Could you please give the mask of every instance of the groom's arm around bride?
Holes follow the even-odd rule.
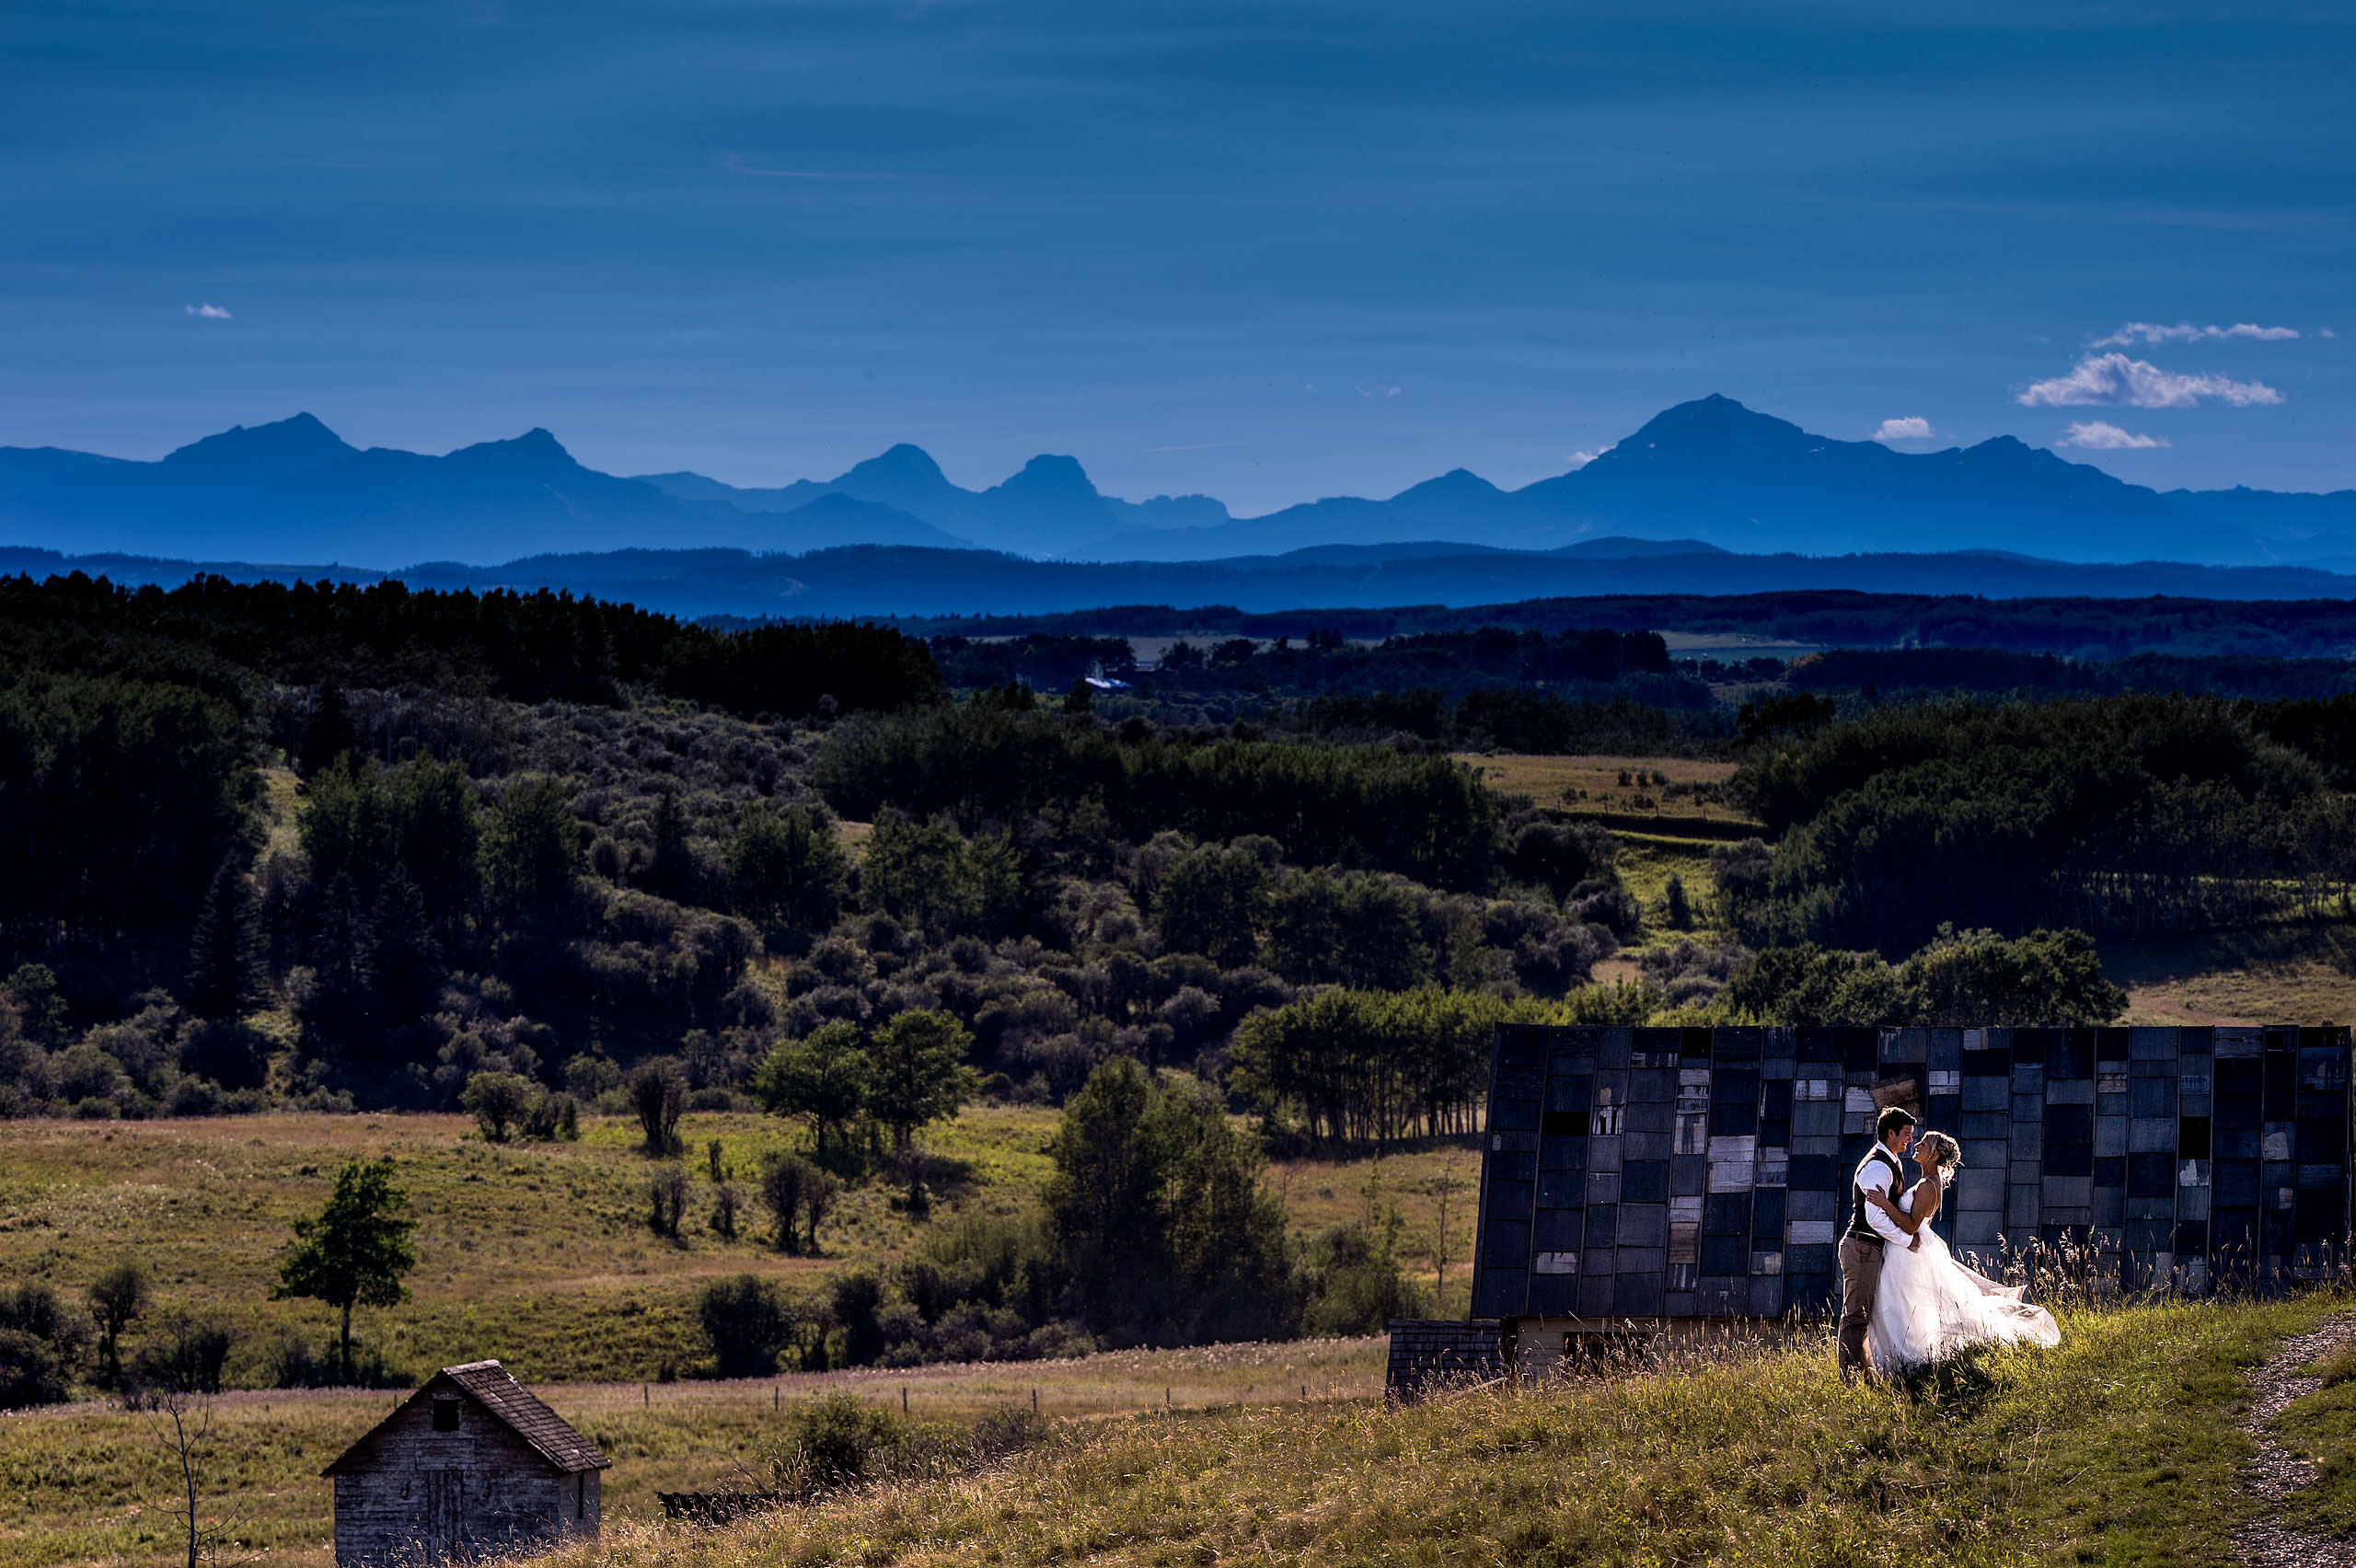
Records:
[[[1867,1370],[1866,1337],[1887,1246],[1891,1240],[1912,1246],[1917,1239],[1892,1200],[1902,1180],[1901,1160],[1911,1143],[1916,1118],[1900,1107],[1885,1108],[1877,1121],[1877,1145],[1858,1165],[1853,1182],[1852,1216],[1838,1251],[1842,1289],[1842,1307],[1838,1333],[1838,1365],[1844,1378]]]

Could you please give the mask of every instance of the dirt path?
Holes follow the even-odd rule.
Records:
[[[2252,1489],[2263,1501],[2278,1503],[2318,1480],[2318,1466],[2287,1452],[2269,1432],[2266,1424],[2292,1403],[2321,1387],[2319,1378],[2301,1375],[2300,1369],[2320,1356],[2356,1341],[2356,1315],[2334,1319],[2314,1332],[2289,1339],[2251,1377],[2252,1403],[2241,1424],[2256,1444],[2257,1453],[2249,1470]],[[2240,1556],[2253,1568],[2356,1568],[2356,1541],[2294,1533],[2269,1520],[2245,1529],[2235,1541]]]

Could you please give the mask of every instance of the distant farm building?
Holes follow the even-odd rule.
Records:
[[[599,1534],[600,1473],[612,1461],[492,1360],[445,1367],[322,1471],[335,1482],[335,1551],[338,1568],[374,1568],[509,1554]]]

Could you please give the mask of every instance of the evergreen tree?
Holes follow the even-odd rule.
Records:
[[[486,890],[495,905],[509,913],[552,903],[572,890],[577,872],[576,859],[580,828],[568,805],[561,786],[550,778],[518,781],[497,801],[482,840],[481,853]]]
[[[653,823],[653,849],[648,870],[648,886],[660,896],[677,902],[690,901],[695,894],[696,870],[687,837],[686,818],[676,790],[664,790],[658,795]]]
[[[780,813],[762,804],[747,811],[728,853],[729,894],[735,910],[772,931],[783,929],[823,932],[832,926],[839,911],[847,864],[832,821],[820,810],[800,806]]]
[[[1046,1207],[1066,1270],[1092,1329],[1117,1342],[1174,1343],[1286,1337],[1299,1319],[1282,1205],[1260,1185],[1261,1160],[1255,1146],[1234,1126],[1208,1086],[1184,1081],[1159,1087],[1135,1060],[1118,1056],[1099,1066],[1066,1108],[1053,1147],[1056,1169],[1046,1193]]]
[[[1164,944],[1172,951],[1201,953],[1226,970],[1252,963],[1259,945],[1259,928],[1265,917],[1269,868],[1248,848],[1204,846],[1181,857],[1167,871],[1155,905]]]
[[[378,895],[371,914],[366,977],[389,1025],[407,1023],[430,1011],[440,995],[445,973],[420,890],[398,867]]]
[[[350,875],[339,874],[319,894],[306,950],[312,961],[312,982],[295,996],[295,1010],[306,1048],[319,1055],[373,1055],[381,1041],[382,1020],[377,1015],[370,974],[374,936],[366,909],[362,906]]]
[[[357,744],[345,700],[337,683],[331,679],[322,683],[309,721],[305,730],[296,764],[297,772],[306,779],[341,761],[351,760]]]
[[[474,790],[460,766],[419,756],[395,771],[387,783],[394,850],[402,870],[416,886],[435,932],[446,941],[476,908],[481,892],[481,814]]]
[[[187,1005],[191,1012],[206,1020],[235,1020],[261,992],[263,981],[263,942],[244,878],[235,858],[225,859],[209,887],[193,933],[186,989]]]

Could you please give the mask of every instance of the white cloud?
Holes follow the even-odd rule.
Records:
[[[1564,455],[1573,472],[1584,467],[1612,449],[1614,443],[1594,450],[1582,449]]]
[[[2023,406],[2124,405],[2145,409],[2194,407],[2203,398],[2217,398],[2236,407],[2281,404],[2281,393],[2259,382],[2238,382],[2215,375],[2188,375],[2166,372],[2147,362],[2114,352],[2084,359],[2068,375],[2033,383],[2015,399]]]
[[[227,309],[206,303],[184,306],[187,316],[202,318],[225,320],[232,318],[232,313]]]
[[[2299,339],[2299,330],[2284,327],[2265,327],[2245,322],[2225,327],[2183,323],[2173,326],[2131,321],[2109,336],[2095,340],[2093,347],[2129,346],[2138,342],[2150,345],[2171,341],[2219,340],[2228,339],[2245,339],[2270,341]]]
[[[1400,395],[1403,387],[1359,382],[1354,388],[1361,398],[1394,398]]]
[[[1870,439],[1877,442],[1890,443],[1927,440],[1934,439],[1935,434],[1928,419],[1918,416],[1886,418]]]
[[[2101,451],[2141,450],[2168,447],[2171,444],[2165,439],[2130,432],[2105,421],[2073,421],[2056,444]]]

